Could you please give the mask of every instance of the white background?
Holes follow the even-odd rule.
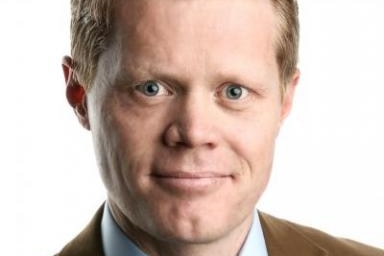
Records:
[[[301,18],[302,30],[300,67],[302,75],[293,112],[287,121],[279,138],[273,175],[268,189],[259,204],[259,208],[278,216],[325,230],[331,234],[347,237],[384,248],[384,114],[384,0],[301,0]],[[95,165],[90,134],[79,126],[64,97],[65,89],[60,63],[63,55],[69,53],[69,1],[35,0],[1,0],[0,6],[0,240],[2,255],[51,255],[56,252],[82,229],[105,198],[105,193]]]

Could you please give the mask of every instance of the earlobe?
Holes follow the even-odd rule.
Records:
[[[66,84],[66,97],[68,102],[73,109],[75,113],[83,127],[89,130],[90,128],[86,100],[86,95],[85,91],[84,86],[79,83],[76,78],[73,69],[73,60],[68,56],[63,57],[62,65],[63,71]]]
[[[88,115],[87,103],[85,97],[81,104],[79,104],[74,107],[74,111],[78,119],[81,124],[85,129],[90,130],[90,125]]]

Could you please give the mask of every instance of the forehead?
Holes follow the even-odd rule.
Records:
[[[130,0],[128,1],[120,0],[117,6],[115,23],[118,34],[137,40],[144,39],[147,41],[153,37],[157,39],[170,39],[182,34],[184,35],[188,33],[192,36],[205,35],[204,40],[205,38],[218,39],[229,39],[236,40],[235,36],[240,37],[245,35],[252,31],[258,34],[268,35],[265,33],[259,33],[268,30],[274,33],[277,29],[276,17],[270,0]],[[195,41],[200,39],[195,37]]]
[[[261,74],[265,66],[275,66],[275,50],[274,43],[277,35],[276,16],[269,0],[134,0],[128,1],[120,0],[116,10],[115,29],[115,35],[120,47],[121,52],[122,64],[127,67],[134,67],[140,70],[148,70],[155,67],[162,66],[162,68],[173,67],[193,69],[192,64],[199,63],[200,69],[208,72],[211,66],[217,67],[221,65],[221,72],[230,69],[257,69]]]

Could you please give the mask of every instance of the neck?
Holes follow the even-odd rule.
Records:
[[[194,243],[182,241],[175,239],[170,239],[158,238],[149,234],[135,226],[118,208],[117,206],[110,202],[110,210],[116,222],[123,231],[142,251],[151,256],[177,256],[181,255],[186,256],[210,256],[214,255],[229,256],[234,256],[238,255],[245,241],[253,220],[253,212],[248,216],[238,225],[228,233],[211,241],[199,242]]]

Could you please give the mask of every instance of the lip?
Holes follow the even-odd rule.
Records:
[[[182,193],[186,193],[190,195],[195,194],[207,193],[212,192],[220,188],[231,176],[229,175],[212,172],[193,172],[174,171],[170,172],[161,172],[153,173],[151,176],[156,183],[164,189],[171,192]]]

